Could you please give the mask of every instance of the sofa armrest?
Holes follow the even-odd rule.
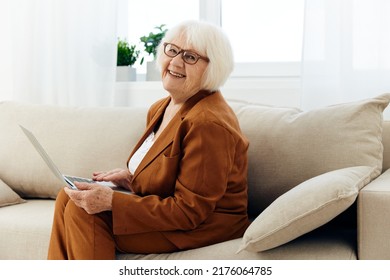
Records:
[[[358,259],[390,259],[390,178],[390,169],[388,169],[373,181],[364,187],[360,192],[358,198],[358,208],[357,212],[358,220]]]

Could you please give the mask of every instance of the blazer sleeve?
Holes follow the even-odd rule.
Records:
[[[156,195],[141,196],[124,194],[118,192],[114,193],[112,210],[113,216],[113,226],[114,234],[132,234],[155,231],[191,230],[196,228],[214,212],[217,202],[226,194],[229,175],[234,164],[236,145],[236,139],[228,129],[213,121],[204,121],[193,123],[185,128],[185,132],[179,130],[178,135],[184,133],[179,142],[174,140],[173,144],[181,147],[180,154],[170,156],[172,160],[180,157],[177,174],[171,174],[176,177],[174,196],[163,198]]]

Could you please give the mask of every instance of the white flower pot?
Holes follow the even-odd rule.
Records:
[[[116,71],[116,81],[121,82],[136,81],[136,69],[132,67],[128,66],[117,66]]]
[[[160,81],[161,79],[161,74],[156,65],[156,61],[151,61],[147,62],[147,67],[146,80],[149,81]]]

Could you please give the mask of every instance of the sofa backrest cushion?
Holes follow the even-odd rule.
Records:
[[[79,176],[91,177],[92,172],[102,170],[108,170],[119,167],[125,167],[127,159],[133,147],[138,140],[145,127],[146,117],[146,109],[136,108],[72,108],[44,105],[35,105],[12,102],[0,102],[0,178],[22,197],[32,197],[55,198],[58,192],[63,186],[50,171],[35,149],[20,129],[19,124],[32,131],[62,173]]]
[[[249,214],[255,217],[281,195],[304,181],[330,171],[355,166],[371,166],[376,168],[373,178],[381,174],[383,156],[382,131],[383,111],[389,103],[390,95],[386,94],[370,99],[331,106],[304,112],[295,108],[281,108],[230,102],[236,113],[243,131],[249,139],[249,168],[248,173],[249,195]]]
[[[305,112],[295,108],[281,108],[237,102],[230,102],[239,119],[243,132],[250,140],[248,177],[249,189],[249,214],[255,217],[278,197],[299,184],[311,178],[330,171],[343,168],[362,165],[375,167],[378,176],[382,169],[383,148],[382,143],[382,112],[389,102],[389,94],[374,98],[350,103],[342,104]],[[89,177],[93,171],[123,167],[132,148],[145,128],[147,108],[71,108],[42,105],[33,105],[14,102],[0,102],[0,179],[23,197],[55,197],[62,185],[52,174],[19,127],[19,123],[33,132],[62,172],[68,174]]]

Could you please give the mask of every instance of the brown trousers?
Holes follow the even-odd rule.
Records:
[[[86,212],[74,204],[62,189],[57,197],[55,208],[53,224],[48,254],[48,259],[62,260],[69,259],[82,259],[86,260],[103,259],[115,259],[117,251],[121,252],[145,254],[150,253],[166,253],[176,251],[179,249],[168,240],[160,232],[152,232],[130,235],[113,235],[112,215],[109,211],[91,215]]]

